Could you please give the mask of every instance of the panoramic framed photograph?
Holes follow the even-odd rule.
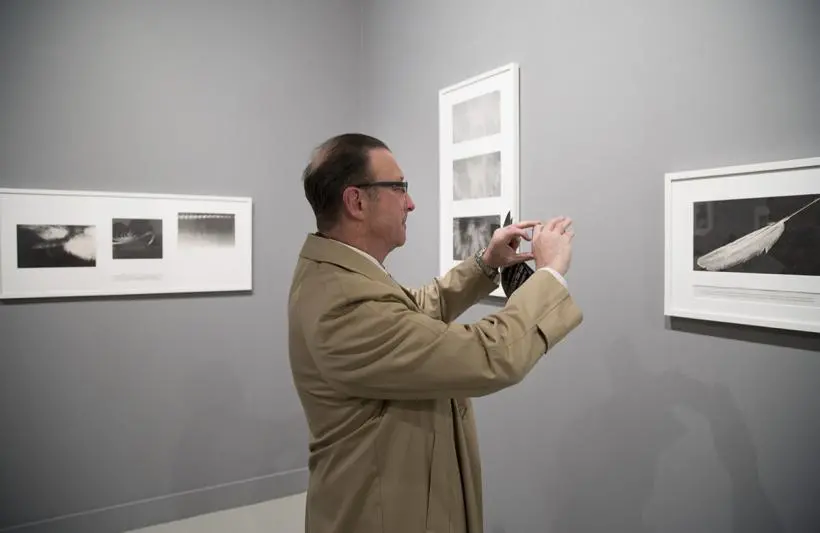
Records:
[[[500,227],[508,212],[514,220],[519,220],[519,67],[515,62],[466,79],[439,91],[440,231],[439,268],[443,274],[488,244],[493,232]],[[491,296],[505,297],[500,286]]]
[[[665,315],[801,331],[820,332],[820,158],[803,159],[684,172],[667,173],[665,177]]]
[[[24,189],[0,189],[0,298],[7,299],[240,291],[252,291],[252,199],[243,197],[231,197]]]

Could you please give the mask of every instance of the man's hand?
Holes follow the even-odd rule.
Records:
[[[569,217],[557,217],[550,220],[545,224],[537,224],[533,230],[532,243],[532,248],[537,268],[550,267],[564,276],[568,270],[570,265],[572,252],[571,242],[575,233],[569,229],[572,222]]]
[[[524,221],[497,229],[494,233],[488,246],[482,258],[487,265],[493,268],[506,267],[536,258],[532,252],[517,252],[522,239],[529,241],[531,237],[525,229],[535,227],[541,223],[537,221]]]

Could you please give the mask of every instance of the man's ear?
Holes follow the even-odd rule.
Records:
[[[354,187],[347,187],[342,194],[342,202],[345,210],[349,216],[357,220],[361,220],[364,216],[365,204],[366,198],[361,189]]]

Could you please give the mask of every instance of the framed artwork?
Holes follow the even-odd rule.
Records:
[[[252,202],[250,198],[123,193],[117,192],[15,189],[0,189],[0,299],[239,291],[252,290]]]
[[[519,66],[515,63],[510,63],[439,90],[440,213],[440,273],[444,274],[458,263],[488,244],[493,232],[501,226],[508,212],[514,221],[519,221]],[[501,287],[491,295],[505,297]]]
[[[820,333],[820,157],[686,172],[667,173],[665,179],[665,315]]]

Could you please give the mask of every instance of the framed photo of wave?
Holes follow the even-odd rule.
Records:
[[[519,66],[515,63],[510,63],[439,90],[440,234],[440,274],[444,273],[488,244],[493,232],[503,224],[505,216],[509,213],[514,221],[519,221]],[[491,296],[505,297],[500,286]]]
[[[667,173],[665,185],[665,315],[783,329],[820,332],[820,157],[814,158],[682,172]]]
[[[0,298],[7,299],[240,291],[250,291],[252,287],[252,202],[251,198],[110,192],[19,189],[0,189]]]

